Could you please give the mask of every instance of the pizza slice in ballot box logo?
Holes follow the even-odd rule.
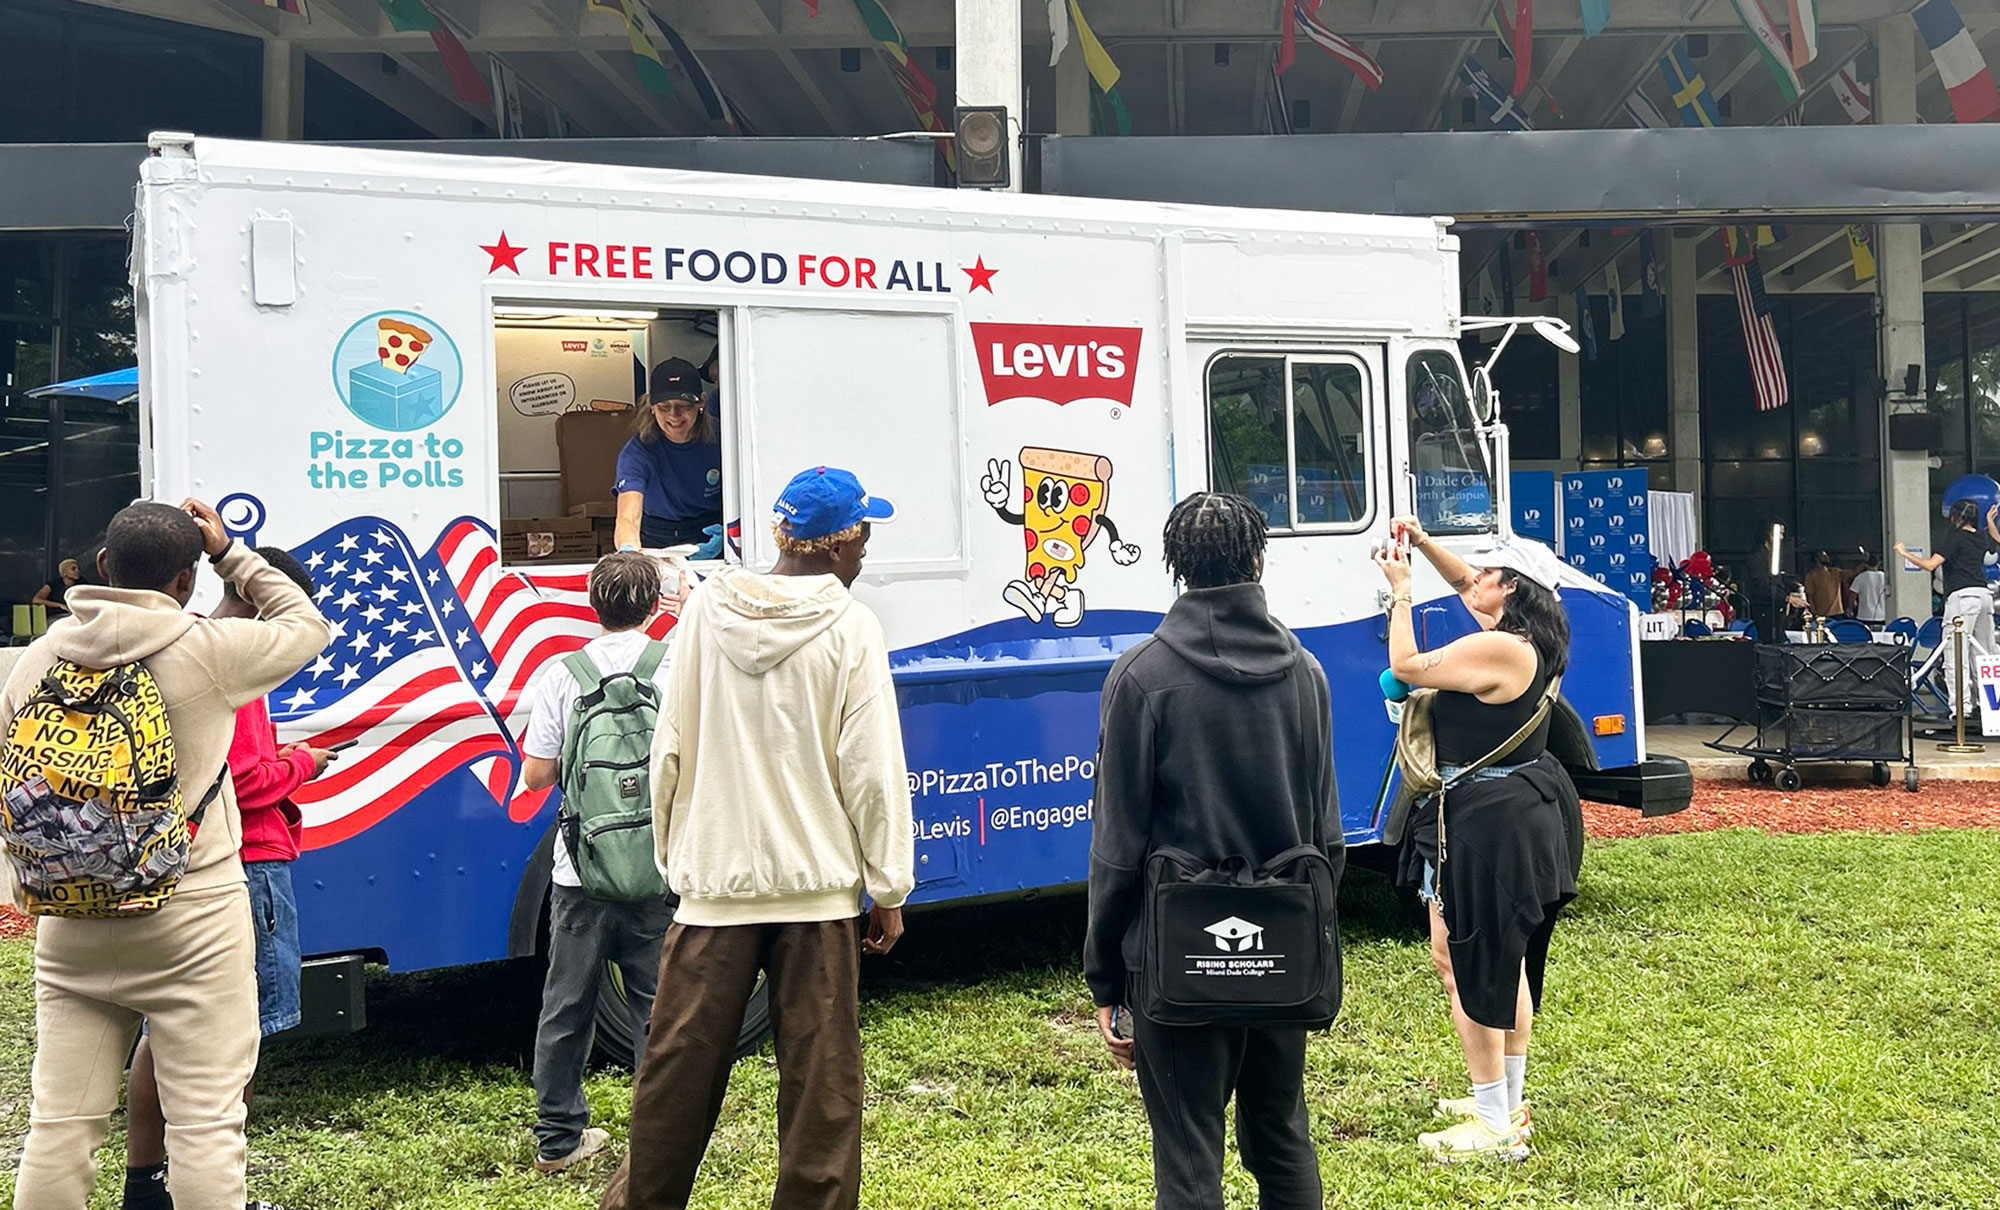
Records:
[[[1106,512],[1113,467],[1110,459],[1101,455],[1028,446],[1020,450],[1021,488],[1017,498],[1011,463],[1004,459],[989,459],[981,484],[982,496],[1002,521],[1022,527],[1024,543],[1024,575],[1003,588],[1002,598],[1036,624],[1046,619],[1063,628],[1077,626],[1084,618],[1084,597],[1077,584],[1085,563],[1085,552],[1101,532],[1108,535],[1111,558],[1120,565],[1130,565],[1141,555],[1139,547],[1121,540],[1116,524]]]
[[[456,345],[435,320],[412,312],[388,311],[368,315],[350,327],[335,349],[333,373],[337,393],[352,415],[375,428],[396,432],[410,432],[439,421],[454,405],[462,385],[463,365]]]
[[[1134,389],[1142,329],[1135,327],[994,323],[970,323],[975,352],[989,406],[1022,398],[1042,399],[1061,405],[1088,399],[1101,399],[1122,407],[1130,407]]]

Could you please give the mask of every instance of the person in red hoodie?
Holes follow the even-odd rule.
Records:
[[[307,781],[321,774],[335,754],[296,743],[279,747],[265,698],[258,698],[239,708],[227,760],[242,823],[241,859],[249,885],[255,937],[260,1033],[265,1037],[297,1025],[301,1018],[300,987],[301,954],[290,864],[300,855],[302,816],[290,796]],[[166,1180],[165,1118],[160,1107],[149,1042],[142,1036],[131,1063],[127,1100],[127,1168],[122,1210],[173,1210]],[[316,590],[307,568],[282,547],[258,547],[256,552],[310,595]],[[222,600],[211,618],[257,617],[256,610],[226,583]]]

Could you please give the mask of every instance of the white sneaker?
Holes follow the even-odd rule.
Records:
[[[1435,1112],[1437,1116],[1455,1120],[1469,1119],[1477,1116],[1475,1097],[1470,1096],[1459,1098],[1441,1098],[1437,1101]],[[1533,1130],[1528,1102],[1512,1111],[1512,1120],[1524,1140],[1532,1136]]]
[[[1418,1142],[1433,1160],[1447,1164],[1491,1159],[1506,1162],[1522,1162],[1530,1156],[1530,1149],[1517,1128],[1512,1127],[1504,1133],[1494,1131],[1475,1116],[1438,1132],[1419,1134]]]
[[[553,1158],[538,1156],[533,1165],[537,1171],[548,1175],[563,1171],[594,1156],[608,1145],[610,1136],[604,1128],[591,1127],[584,1130],[576,1148],[568,1154]]]
[[[1071,587],[1052,612],[1052,617],[1056,626],[1062,628],[1074,627],[1084,619],[1084,599],[1081,591]]]

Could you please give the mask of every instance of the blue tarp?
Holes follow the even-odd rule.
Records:
[[[138,391],[138,371],[136,366],[37,388],[26,393],[32,398],[52,396],[78,396],[116,402],[123,402],[136,398]]]

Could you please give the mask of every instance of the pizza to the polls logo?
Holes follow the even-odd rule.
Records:
[[[1087,399],[1100,399],[1129,408],[1133,394],[1142,332],[1138,327],[988,323],[971,323],[970,328],[989,406],[1021,398],[1043,399],[1061,405]]]
[[[462,386],[462,363],[454,342],[433,319],[412,312],[388,311],[368,315],[352,325],[336,347],[332,369],[337,393],[352,414],[374,428],[407,433],[436,422],[452,408]]]

